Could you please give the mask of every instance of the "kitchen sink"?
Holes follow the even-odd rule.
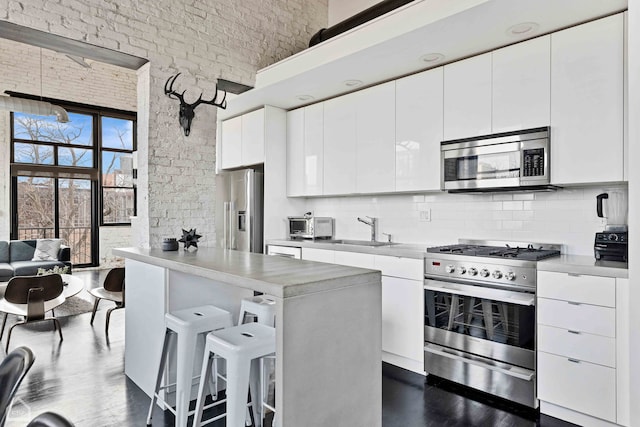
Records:
[[[363,240],[355,240],[339,239],[335,240],[327,240],[319,241],[317,242],[337,244],[354,245],[361,246],[376,247],[396,245],[398,243],[383,242]]]

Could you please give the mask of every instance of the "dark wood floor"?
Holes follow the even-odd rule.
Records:
[[[8,427],[23,427],[28,419],[44,411],[53,411],[65,415],[79,427],[126,426],[144,426],[150,398],[123,375],[124,355],[124,310],[113,311],[109,340],[104,336],[104,311],[97,314],[93,328],[89,325],[90,313],[61,318],[65,341],[60,343],[48,324],[15,329],[10,350],[19,345],[27,345],[34,352],[36,360],[20,389]],[[383,370],[383,427],[464,426],[534,426],[557,427],[570,425],[548,417],[538,418],[535,413],[474,393],[441,380],[426,380],[422,376],[385,364]],[[173,416],[156,408],[153,426],[173,426]],[[99,284],[99,273],[82,273],[89,283]],[[216,427],[225,425],[221,422],[209,425]],[[157,355],[149,355],[150,360],[156,360]]]

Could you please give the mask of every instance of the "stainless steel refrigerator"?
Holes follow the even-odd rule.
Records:
[[[261,171],[250,169],[226,172],[216,175],[216,231],[217,247],[259,253],[263,253],[263,199],[264,175]]]

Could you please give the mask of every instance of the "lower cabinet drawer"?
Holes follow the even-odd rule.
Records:
[[[544,325],[538,325],[538,350],[560,356],[563,356],[610,367],[615,368],[616,357],[615,346],[617,341],[613,338],[568,330]]]
[[[564,301],[542,298],[538,298],[537,305],[537,323],[565,329],[612,337],[616,337],[616,310],[612,308],[586,304],[577,304]]]
[[[582,361],[576,362],[567,358],[538,351],[537,365],[538,381],[538,399],[589,415],[613,422],[616,422],[616,373],[615,369],[610,368]]]

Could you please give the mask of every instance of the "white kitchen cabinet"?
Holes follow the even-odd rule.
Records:
[[[551,152],[551,179],[553,184],[577,184],[622,181],[624,177],[624,133],[623,129],[624,99],[624,14],[618,14],[551,34],[551,123],[552,129]]]
[[[267,255],[283,257],[285,258],[300,259],[302,258],[302,252],[300,247],[294,247],[275,245],[267,245]]]
[[[492,51],[492,133],[496,133],[550,126],[550,44],[551,36],[547,35]]]
[[[264,162],[265,152],[265,110],[261,109],[242,115],[242,161],[243,165],[252,165]]]
[[[304,195],[308,196],[321,195],[324,193],[323,185],[324,163],[324,103],[320,103],[304,107],[304,156],[303,160],[304,178]]]
[[[356,192],[357,136],[356,114],[357,100],[357,93],[343,96],[329,100],[324,103],[324,161],[323,174],[325,195],[351,194]]]
[[[221,145],[218,150],[219,155],[219,169],[224,169],[233,168],[242,165],[242,116],[238,116],[221,122],[221,140],[217,142]]]
[[[492,64],[490,52],[453,63],[444,66],[444,140],[464,138],[490,134],[491,130]]]
[[[324,119],[324,103],[319,103],[287,112],[287,197],[323,195],[324,156],[323,151],[324,143],[323,139],[324,131],[323,127]]]
[[[629,324],[628,279],[561,272],[538,271],[537,282],[537,353],[538,397],[541,402],[541,412],[579,425],[592,426],[608,425],[603,420],[620,425],[629,425]]]
[[[424,269],[423,260],[416,259],[377,255],[375,259],[375,268],[381,270],[382,276],[382,339],[383,361],[420,373],[424,373],[424,312],[423,279]]]
[[[335,257],[335,263],[337,264],[354,267],[361,268],[374,269],[374,255],[364,253],[354,252],[341,251],[337,251]]]
[[[261,109],[238,116],[221,122],[220,140],[217,149],[218,157],[220,161],[218,170],[231,169],[265,163],[265,147],[266,141],[280,139],[286,130],[286,116],[280,109],[270,106],[266,106]]]
[[[356,192],[361,193],[372,193],[391,192],[395,190],[395,82],[388,82],[357,92],[355,96],[357,101],[356,105]]]
[[[287,130],[286,163],[287,167],[286,174],[287,197],[303,196],[304,194],[304,138],[304,108],[301,108],[287,112]]]
[[[318,249],[314,248],[310,248],[302,247],[302,259],[306,260],[329,263],[335,263],[335,251],[331,250]]]
[[[538,365],[538,396],[540,400],[552,402],[560,406],[572,409],[579,412],[612,422],[616,421],[616,384],[615,369],[586,362],[579,360],[538,351],[537,361]]]
[[[441,189],[440,168],[440,143],[443,139],[443,68],[439,67],[431,70],[396,80],[396,98],[395,177],[395,191],[408,191],[437,190]]]

